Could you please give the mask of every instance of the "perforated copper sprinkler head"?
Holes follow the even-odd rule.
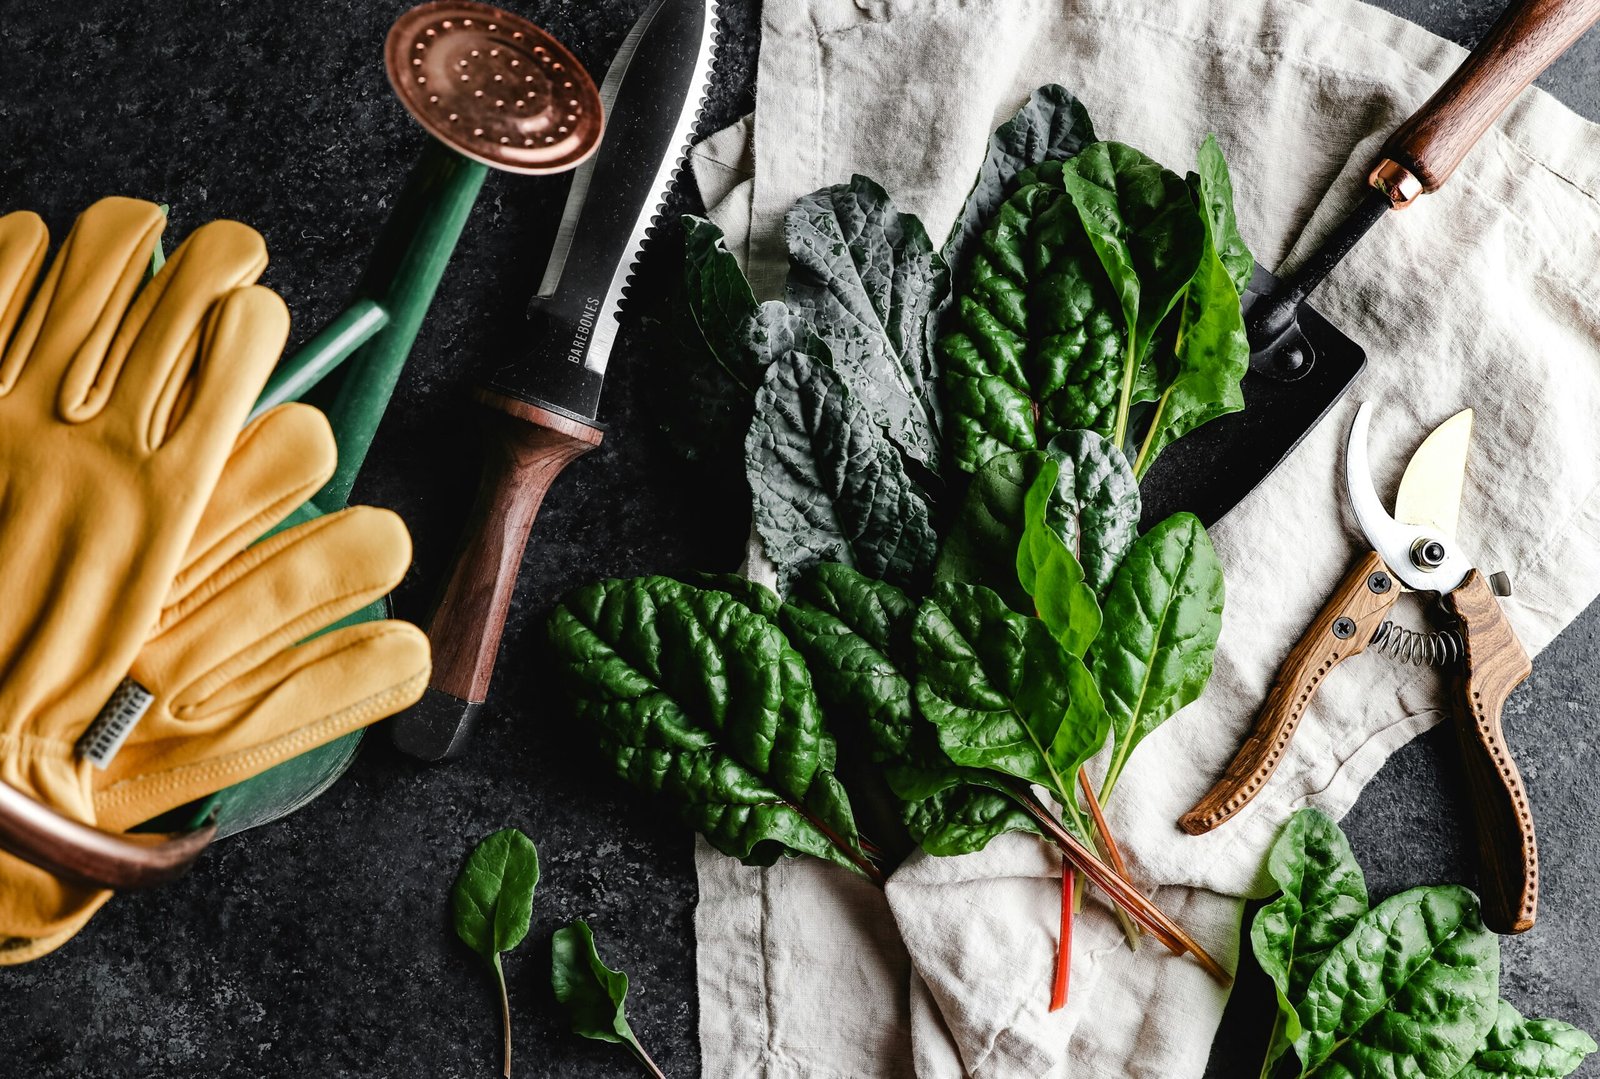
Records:
[[[603,130],[603,109],[595,84],[581,63],[552,35],[520,17],[472,0],[440,0],[413,8],[396,20],[387,37],[385,55],[389,79],[405,107],[430,134],[461,154],[497,169],[526,174],[548,174],[573,169],[594,152]]]

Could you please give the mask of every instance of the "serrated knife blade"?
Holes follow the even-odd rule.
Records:
[[[587,423],[593,423],[632,270],[686,153],[714,65],[717,0],[654,0],[636,21],[607,72],[599,92],[606,112],[606,131],[597,154],[575,171],[555,243],[538,290],[529,305],[529,347],[518,357],[486,364],[478,378],[483,389]]]

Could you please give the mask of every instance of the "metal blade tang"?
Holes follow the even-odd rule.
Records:
[[[515,359],[487,363],[478,376],[483,388],[592,424],[632,269],[683,159],[710,80],[715,52],[716,0],[655,0],[634,24],[602,82],[601,96],[608,113],[600,149],[574,176],[560,229],[539,290],[529,304],[529,348]]]

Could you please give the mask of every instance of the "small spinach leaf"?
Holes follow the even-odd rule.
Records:
[[[1102,616],[1094,590],[1085,581],[1083,569],[1047,518],[1058,484],[1060,468],[1058,462],[1051,460],[1036,479],[1025,500],[1025,527],[1017,552],[1017,576],[1022,587],[1032,598],[1036,613],[1059,643],[1073,656],[1083,657],[1101,629]]]
[[[892,442],[911,457],[937,471],[940,445],[934,357],[929,346],[930,320],[948,288],[948,272],[917,217],[898,212],[881,186],[858,174],[850,182],[819,190],[798,200],[785,217],[785,235],[792,263],[786,290],[790,308],[810,321],[832,351],[834,368]]]
[[[1466,1065],[1488,1036],[1498,1014],[1499,940],[1482,926],[1475,897],[1463,887],[1419,887],[1392,897],[1370,910],[1330,952],[1311,978],[1299,1013],[1304,1029],[1294,1046],[1306,1075],[1324,1078],[1367,1075],[1453,1075]]]
[[[1091,668],[1109,711],[1115,743],[1100,796],[1106,800],[1133,750],[1146,735],[1201,694],[1211,674],[1216,643],[1220,631],[1224,589],[1222,568],[1203,525],[1192,514],[1174,514],[1134,542],[1118,569],[1104,602],[1104,627],[1092,653]]]
[[[1083,568],[1084,578],[1100,597],[1105,594],[1119,565],[1136,538],[1141,511],[1140,489],[1125,455],[1102,436],[1087,430],[1064,431],[1050,442],[1047,453],[1061,465],[1056,493],[1059,509],[1052,508],[1050,519]]]
[[[654,1076],[663,1077],[663,1073],[648,1055],[627,1021],[624,1009],[630,980],[624,972],[608,968],[598,954],[592,930],[584,920],[578,919],[553,934],[551,984],[557,1001],[567,1012],[573,1032],[585,1038],[628,1046],[642,1065]]]
[[[530,928],[533,895],[539,879],[539,866],[536,848],[528,837],[513,827],[489,835],[474,848],[459,873],[452,890],[453,923],[457,934],[466,945],[488,960],[494,972],[502,1003],[505,1075],[510,1077],[512,1047],[509,1002],[501,955],[520,944]]]
[[[1003,200],[1011,194],[1018,174],[1029,167],[1047,160],[1061,160],[1071,157],[1096,139],[1089,116],[1081,103],[1062,86],[1050,84],[1035,89],[1018,112],[994,132],[974,185],[941,251],[953,274],[964,271],[969,252]]]
[[[683,215],[682,220],[685,238],[684,285],[688,310],[708,349],[727,373],[751,395],[759,384],[761,370],[751,364],[746,345],[750,325],[760,310],[749,284],[734,256],[726,247],[722,230],[710,220],[692,215]]]
[[[569,593],[551,615],[548,635],[579,720],[592,724],[601,749],[617,774],[632,784],[670,799],[686,822],[703,833],[714,847],[751,865],[770,865],[783,854],[807,853],[878,878],[878,872],[862,852],[847,796],[833,773],[836,754],[804,664],[777,627],[739,598],[660,577],[604,581]]]
[[[1512,1005],[1503,1000],[1499,1002],[1496,1020],[1486,1040],[1466,1066],[1454,1075],[1453,1079],[1560,1079],[1573,1073],[1587,1056],[1597,1051],[1596,1043],[1587,1033],[1565,1022],[1549,1019],[1524,1019]]]
[[[770,366],[757,397],[756,417],[746,438],[746,470],[754,498],[754,524],[768,555],[788,577],[805,566],[832,560],[858,567],[873,576],[903,584],[919,580],[931,569],[936,547],[926,496],[906,472],[899,456],[874,427],[866,411],[834,370],[796,352]]]
[[[1041,452],[1002,453],[988,460],[972,478],[963,501],[945,538],[935,566],[935,580],[982,584],[999,593],[1014,610],[1025,613],[1032,609],[1031,600],[1017,579],[1014,555],[1023,532],[1026,495],[1049,459]]]
[[[1238,229],[1235,213],[1233,185],[1223,153],[1214,135],[1208,135],[1197,153],[1197,174],[1190,179],[1190,185],[1197,196],[1203,215],[1207,222],[1213,246],[1237,292],[1243,294],[1254,270],[1255,260]]]

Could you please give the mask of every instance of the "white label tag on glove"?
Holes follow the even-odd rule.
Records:
[[[78,754],[103,771],[108,766],[153,701],[155,696],[147,689],[131,678],[124,678],[95,719],[77,743]]]

